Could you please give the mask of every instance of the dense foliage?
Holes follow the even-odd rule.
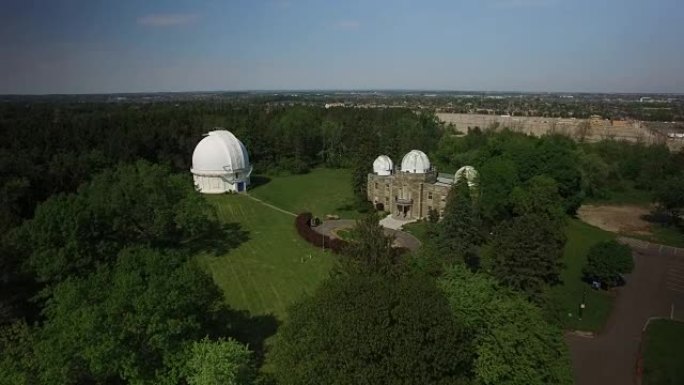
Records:
[[[440,256],[444,258],[447,263],[458,261],[466,263],[472,269],[479,269],[479,246],[481,241],[479,217],[476,207],[476,202],[471,196],[471,190],[465,180],[461,180],[448,194],[442,221],[437,226],[436,241]]]
[[[311,296],[295,306],[289,311],[287,320],[280,329],[272,354],[275,373],[281,385],[298,384],[448,384],[463,383],[469,374],[470,356],[470,341],[452,315],[447,302],[430,278],[418,276],[395,278],[376,275],[347,275],[330,280]]]
[[[612,240],[599,243],[591,247],[587,256],[587,263],[583,270],[583,275],[588,282],[597,281],[603,286],[608,288],[620,285],[622,274],[630,273],[633,269],[634,265],[631,249],[626,245],[621,244],[616,241]]]
[[[474,274],[459,266],[454,266],[448,270],[438,282],[448,299],[456,317],[466,330],[474,339],[475,360],[473,366],[476,379],[478,384],[505,385],[527,385],[572,384],[568,352],[559,329],[545,321],[539,308],[527,301],[523,297],[501,287],[492,279],[481,274]]]

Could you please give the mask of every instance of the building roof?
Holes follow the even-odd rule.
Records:
[[[380,175],[390,175],[393,170],[394,166],[392,160],[388,156],[384,155],[379,155],[373,163],[373,173]]]
[[[192,173],[232,173],[249,169],[250,165],[248,153],[242,142],[238,139],[229,131],[221,129],[217,129],[209,132],[197,145],[193,153],[192,160]]]
[[[419,150],[412,150],[404,156],[402,160],[401,167],[402,172],[417,173],[425,173],[429,171],[431,167],[430,162],[426,154]]]

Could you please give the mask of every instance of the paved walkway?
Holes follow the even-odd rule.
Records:
[[[684,250],[630,238],[618,238],[620,242],[630,245],[634,251],[635,269],[627,278],[627,284],[620,289],[611,314],[605,329],[594,338],[589,338],[571,334],[565,335],[570,348],[576,385],[630,385],[636,382],[636,366],[640,342],[643,328],[650,317],[659,317],[684,316],[684,312],[676,309],[684,310]]]
[[[338,220],[326,220],[320,225],[312,228],[321,234],[337,238],[335,234],[336,231],[342,229],[349,229],[356,225],[356,220],[343,219]],[[417,250],[421,244],[419,240],[412,235],[405,232],[386,228],[384,228],[385,234],[394,236],[396,245],[407,248],[413,251]]]
[[[403,221],[393,218],[391,214],[380,220],[379,224],[384,227],[387,228],[395,230],[401,230],[402,226],[409,223],[415,222],[418,220],[405,220]]]

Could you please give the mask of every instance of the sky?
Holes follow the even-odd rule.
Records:
[[[166,0],[0,0],[0,94],[95,93],[174,91],[376,89],[585,92],[684,93],[684,0],[446,0],[442,1],[306,0]]]

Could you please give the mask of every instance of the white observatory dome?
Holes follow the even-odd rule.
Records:
[[[247,150],[241,141],[234,136],[230,131],[219,129],[210,132],[198,143],[193,153],[191,170],[198,191],[205,193],[220,193],[230,191],[242,192],[246,189],[252,169]]]
[[[378,175],[386,176],[391,174],[394,166],[392,160],[388,156],[384,155],[379,155],[373,163],[373,172]]]
[[[430,169],[430,162],[426,154],[419,150],[412,150],[403,157],[401,165],[401,169],[403,172],[416,173],[420,173],[420,174],[428,172]]]
[[[467,182],[469,187],[472,188],[477,184],[478,173],[474,167],[470,166],[464,166],[456,171],[454,180],[457,184],[464,177]]]

